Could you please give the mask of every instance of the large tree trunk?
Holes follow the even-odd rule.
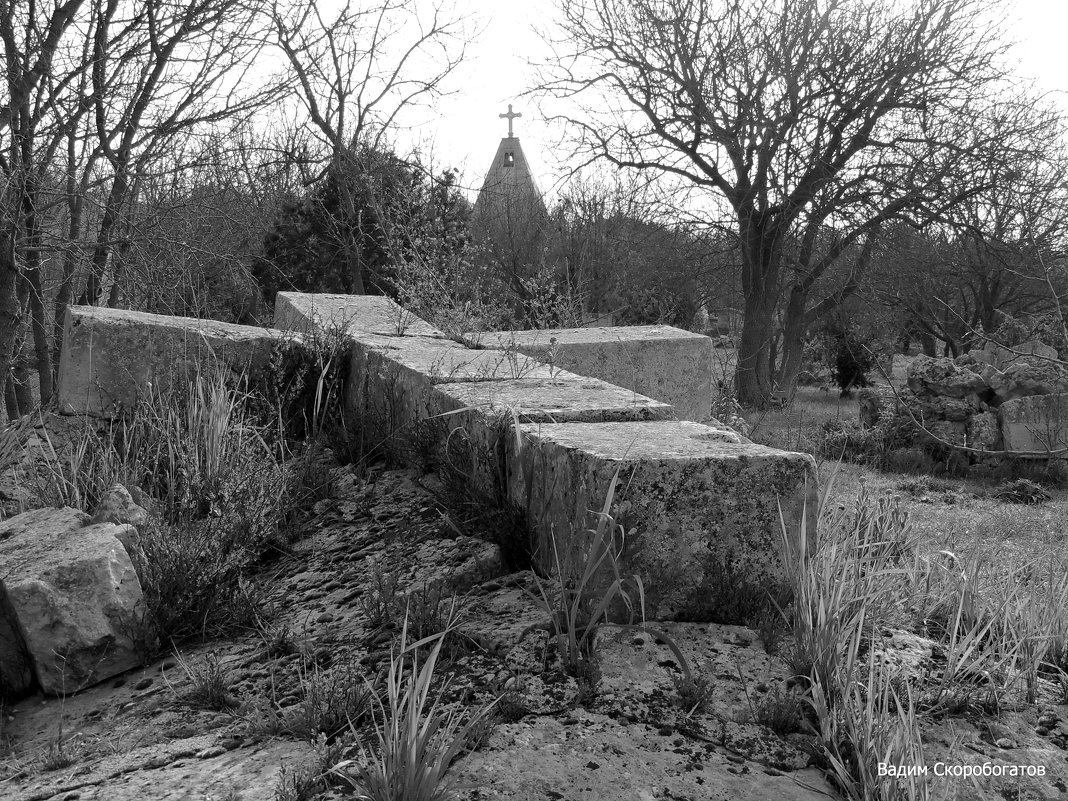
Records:
[[[771,395],[773,387],[769,363],[770,346],[773,334],[774,314],[774,301],[769,305],[764,297],[750,297],[745,300],[743,325],[738,349],[735,379],[737,398],[742,405],[752,407],[762,407],[766,405]]]
[[[781,257],[781,244],[776,231],[768,226],[761,214],[742,209],[739,213],[739,241],[742,258],[742,288],[744,300],[744,317],[738,350],[735,379],[737,399],[744,406],[762,408],[768,404],[774,387],[770,363],[770,354],[774,331],[774,318],[778,297],[779,262]]]
[[[791,290],[784,317],[782,344],[782,362],[778,377],[778,387],[787,393],[791,399],[796,391],[796,380],[802,366],[804,343],[807,336],[808,324],[805,312],[807,293],[800,285],[795,285]]]

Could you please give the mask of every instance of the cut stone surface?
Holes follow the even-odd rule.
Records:
[[[635,724],[579,709],[567,719],[532,716],[517,723],[497,725],[487,744],[458,763],[454,769],[457,787],[478,788],[461,790],[458,798],[468,801],[515,801],[538,798],[578,801],[684,799],[715,801],[821,801],[836,797],[830,785],[815,767],[786,773],[746,761],[709,742],[643,724]]]
[[[551,369],[521,354],[469,349],[449,340],[417,336],[384,338],[376,335],[357,334],[353,346],[352,361],[345,393],[346,414],[352,421],[359,421],[365,433],[391,450],[404,449],[407,443],[424,435],[418,428],[425,420],[457,406],[440,407],[446,396],[431,392],[437,384],[500,382],[523,376],[530,380],[579,380],[578,376]]]
[[[1010,451],[1029,452],[1040,454],[1068,447],[1068,393],[1028,396],[1005,401],[999,408],[1000,425],[1005,449]]]
[[[59,410],[64,413],[112,416],[132,409],[150,383],[153,390],[164,391],[173,386],[181,386],[197,373],[199,363],[210,362],[225,365],[236,375],[261,369],[266,365],[276,344],[293,339],[296,335],[270,329],[107,308],[73,306],[68,309],[58,375]]]
[[[498,348],[513,346],[523,353],[575,373],[600,379],[672,405],[679,419],[703,422],[709,418],[713,394],[712,341],[709,337],[669,326],[653,325],[566,329],[524,330],[469,335],[469,341],[479,340],[480,344]]]
[[[336,325],[351,333],[375,334],[385,336],[419,336],[444,338],[444,333],[407,311],[387,297],[338,294],[311,294],[295,292],[279,292],[276,296],[273,328],[308,333],[327,331]]]
[[[760,597],[785,581],[780,506],[790,536],[797,537],[803,510],[808,503],[808,542],[814,542],[815,466],[812,456],[741,443],[735,433],[685,421],[627,423],[522,425],[522,447],[509,438],[506,442],[508,495],[524,507],[534,535],[536,558],[545,569],[552,563],[554,537],[563,560],[574,558],[588,547],[589,530],[596,526],[596,512],[603,507],[613,475],[618,471],[619,482],[611,509],[616,521],[628,531],[622,571],[642,576],[651,617],[666,619],[681,615],[698,618],[708,614],[728,583],[735,598],[750,592]]]
[[[139,665],[150,636],[144,628],[143,601],[139,580],[118,535],[128,534],[124,527],[106,523],[82,527],[87,517],[76,509],[35,509],[0,523],[0,564],[5,565],[0,580],[44,693],[64,696]]]
[[[501,438],[510,435],[514,418],[522,423],[611,422],[669,420],[675,417],[671,406],[599,380],[559,371],[553,379],[529,378],[488,382],[441,384],[434,387],[428,405],[428,415],[440,415],[437,419],[427,422],[437,427],[435,438],[442,443],[442,457],[447,464],[463,463],[474,484],[481,492],[497,497],[504,497],[500,479],[503,474]]]

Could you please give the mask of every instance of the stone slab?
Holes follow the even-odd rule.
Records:
[[[321,331],[337,325],[349,332],[387,336],[426,336],[444,338],[444,333],[406,310],[387,297],[338,294],[310,294],[294,292],[279,292],[276,296],[273,328],[305,332]]]
[[[642,578],[651,619],[702,618],[727,583],[738,597],[748,592],[760,597],[786,583],[779,505],[790,536],[796,537],[803,510],[808,503],[808,542],[815,542],[816,475],[813,457],[741,442],[736,433],[687,421],[666,422],[523,424],[521,446],[511,438],[505,441],[508,495],[525,509],[533,533],[536,560],[544,570],[553,564],[553,540],[562,561],[581,560],[616,473],[620,477],[612,508],[616,522],[627,531],[621,567],[625,575],[636,574]]]
[[[1028,396],[1005,401],[999,408],[999,421],[1004,447],[1008,451],[1027,452],[1039,455],[1068,448],[1068,393]]]
[[[679,419],[701,422],[708,420],[714,390],[713,373],[713,342],[707,337],[670,326],[655,325],[513,331],[468,335],[469,341],[478,341],[481,345],[498,348],[514,347],[523,353],[575,373],[597,378],[673,405]]]
[[[47,695],[67,695],[137,666],[152,644],[145,623],[141,585],[119,535],[126,535],[125,527],[107,523],[83,526],[87,516],[75,509],[34,509],[0,523],[0,581],[40,686]]]
[[[436,385],[426,400],[425,416],[428,423],[435,426],[444,463],[463,467],[478,490],[493,497],[501,497],[504,490],[501,481],[502,437],[511,436],[513,423],[589,423],[670,420],[675,416],[671,406],[596,379],[557,370],[555,378],[527,378]]]
[[[61,413],[111,417],[132,409],[151,383],[153,390],[163,391],[191,380],[205,362],[223,365],[236,375],[261,369],[268,363],[272,349],[278,343],[295,339],[296,335],[275,330],[199,319],[151,314],[118,309],[72,306],[67,310],[64,338],[58,373],[58,402]]]

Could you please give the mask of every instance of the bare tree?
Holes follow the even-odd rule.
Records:
[[[338,178],[343,219],[356,219],[359,201],[345,177],[359,173],[360,150],[380,151],[407,112],[443,94],[445,82],[464,56],[469,34],[463,21],[438,4],[424,13],[404,0],[381,0],[364,8],[347,3],[333,16],[325,16],[317,0],[301,0],[284,10],[275,4],[272,13],[275,41],[287,60],[298,89],[299,99],[326,149],[324,169],[332,169]],[[352,291],[362,295],[366,289],[365,265],[360,262],[360,245],[354,238],[359,225],[336,231],[347,257]]]
[[[551,96],[582,100],[582,113],[562,117],[577,132],[579,152],[624,168],[655,171],[699,192],[708,215],[724,221],[737,238],[745,309],[736,378],[739,399],[748,405],[766,402],[776,384],[771,351],[778,325],[776,314],[782,291],[788,292],[782,327],[786,354],[798,354],[806,326],[854,292],[884,225],[900,218],[922,225],[971,192],[968,163],[987,156],[997,134],[986,121],[984,98],[1000,80],[998,31],[983,0],[914,0],[902,4],[852,0],[561,0],[562,26],[570,53],[548,68],[541,88]],[[812,295],[821,278],[835,272],[840,281],[820,298]],[[786,382],[796,366],[786,363]]]

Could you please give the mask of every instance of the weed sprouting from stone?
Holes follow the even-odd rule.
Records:
[[[713,687],[710,679],[706,676],[685,674],[679,675],[673,674],[672,679],[677,695],[677,699],[679,706],[687,716],[704,713],[708,708],[711,700]]]

